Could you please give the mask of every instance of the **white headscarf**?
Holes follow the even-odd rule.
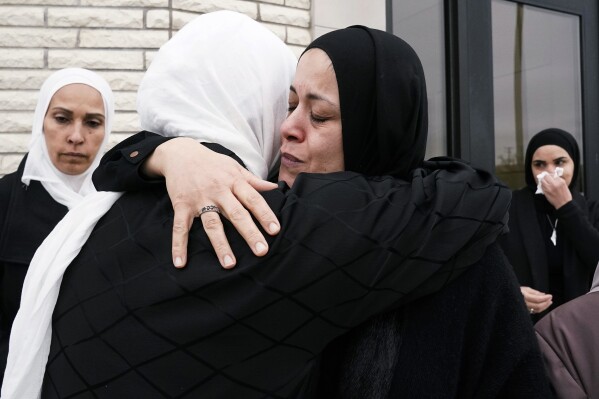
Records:
[[[55,201],[66,206],[70,209],[86,195],[95,191],[91,178],[93,172],[100,162],[101,156],[109,138],[114,114],[114,103],[112,90],[107,82],[95,72],[80,68],[66,68],[55,72],[46,79],[40,90],[37,104],[34,115],[31,140],[22,178],[22,182],[28,186],[31,180],[38,180]],[[68,175],[61,172],[53,165],[49,155],[43,130],[43,124],[46,113],[52,98],[57,91],[67,85],[76,83],[85,84],[97,90],[101,95],[103,100],[105,117],[105,132],[103,141],[93,162],[81,175]]]
[[[162,47],[142,80],[138,93],[138,111],[143,129],[169,136],[190,136],[200,141],[218,143],[235,152],[244,162],[250,171],[264,179],[277,160],[280,148],[280,138],[278,130],[286,114],[288,94],[282,87],[289,88],[295,69],[296,60],[291,51],[271,32],[249,17],[229,11],[219,11],[199,18],[186,26],[171,40]]]
[[[278,37],[257,22],[244,15],[228,11],[221,11],[201,16],[190,22],[161,48],[142,81],[138,94],[138,111],[144,129],[171,136],[190,136],[202,141],[219,143],[238,154],[249,169],[263,178],[275,163],[280,141],[278,130],[286,114],[288,92],[295,70],[296,60],[292,53]],[[87,196],[69,212],[42,244],[34,256],[24,283],[21,307],[13,323],[7,364],[2,391],[2,399],[34,399],[39,397],[50,347],[52,315],[55,306],[64,272],[86,241],[99,218],[105,214],[119,197],[120,193],[98,192]]]

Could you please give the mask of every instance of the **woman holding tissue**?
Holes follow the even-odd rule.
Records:
[[[509,223],[510,233],[502,237],[502,246],[517,275],[526,304],[535,321],[541,318],[547,311],[589,291],[591,280],[599,259],[599,207],[598,202],[586,199],[576,189],[580,160],[579,148],[573,136],[567,132],[556,128],[549,128],[534,135],[528,144],[525,160],[525,177],[527,186],[513,193]]]

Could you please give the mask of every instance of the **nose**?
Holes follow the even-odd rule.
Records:
[[[280,129],[283,141],[293,141],[300,142],[304,140],[305,136],[305,131],[301,119],[300,113],[297,108],[289,114],[282,124]]]
[[[69,144],[78,145],[78,144],[82,144],[84,142],[83,127],[81,123],[76,123],[73,125],[73,129],[70,133],[67,138]]]

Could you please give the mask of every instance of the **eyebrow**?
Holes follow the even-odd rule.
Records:
[[[333,106],[337,106],[337,104],[325,97],[314,93],[308,93],[307,98],[310,100],[315,100],[327,102]],[[297,95],[297,91],[293,85],[290,86],[290,91],[291,91]]]
[[[551,161],[554,162],[567,159],[567,157],[566,156],[563,156],[556,158]],[[533,159],[532,162],[540,162],[545,163],[547,162],[543,159]]]
[[[101,113],[86,113],[85,116],[87,118],[96,118],[105,119],[105,115]],[[59,106],[56,106],[51,108],[51,110],[56,110],[64,112],[70,115],[74,112],[70,110]]]

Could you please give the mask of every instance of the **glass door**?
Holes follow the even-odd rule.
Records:
[[[531,1],[491,0],[493,63],[494,129],[495,164],[497,175],[514,189],[524,186],[524,155],[528,142],[533,135],[546,128],[554,127],[569,131],[576,139],[582,151],[582,164],[579,188],[597,198],[599,187],[597,180],[597,152],[599,137],[597,133],[597,112],[584,112],[597,106],[597,28],[597,6],[585,1]],[[584,35],[589,32],[595,32],[595,37]],[[596,19],[590,19],[594,13]],[[589,43],[594,42],[595,49]]]
[[[523,155],[530,137],[544,128],[557,127],[569,131],[578,139],[583,161],[580,188],[588,198],[599,199],[599,82],[599,0],[387,0],[387,28],[412,42],[422,58],[427,79],[430,83],[429,94],[431,101],[431,137],[428,155],[446,154],[470,161],[473,165],[494,171],[514,189],[523,186]]]
[[[513,188],[524,187],[524,155],[527,143],[534,134],[546,128],[555,127],[569,132],[575,136],[580,147],[583,148],[580,46],[580,22],[578,16],[554,11],[504,0],[492,0],[493,56],[495,142],[496,174]]]

